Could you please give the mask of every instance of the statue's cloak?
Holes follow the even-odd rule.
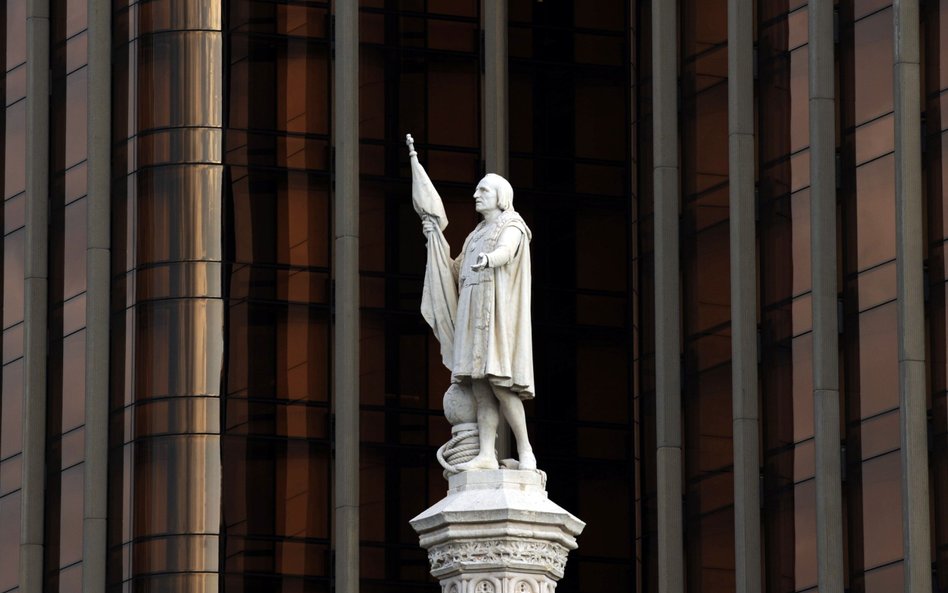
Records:
[[[453,272],[458,281],[458,300],[454,338],[452,377],[453,382],[462,382],[468,379],[488,379],[492,384],[507,387],[524,399],[535,397],[532,348],[531,305],[531,263],[529,246],[532,234],[520,215],[512,209],[503,212],[490,226],[483,220],[467,238],[461,253],[453,263]],[[470,266],[480,252],[489,253],[494,250],[501,235],[509,227],[517,228],[522,234],[518,249],[507,264],[477,272],[470,272]]]

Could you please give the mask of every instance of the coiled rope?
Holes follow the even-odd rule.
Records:
[[[445,470],[444,473],[445,477],[459,473],[455,466],[471,460],[475,458],[479,452],[478,428],[476,423],[463,423],[452,426],[452,438],[439,448],[436,455],[439,462]]]

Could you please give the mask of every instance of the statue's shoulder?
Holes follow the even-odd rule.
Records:
[[[531,231],[522,217],[516,210],[508,209],[501,214],[498,226],[501,230],[509,226],[517,228],[526,236],[528,241],[532,240],[532,233]]]

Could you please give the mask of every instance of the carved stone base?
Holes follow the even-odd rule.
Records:
[[[411,525],[419,534],[421,546],[428,551],[432,575],[440,580],[443,593],[552,593],[565,568],[568,551],[577,548],[576,539],[586,524],[548,499],[545,489],[545,476],[542,472],[500,469],[462,472],[449,478],[449,490],[446,497],[411,521]]]
[[[442,593],[552,593],[555,589],[557,582],[544,575],[525,575],[521,573],[506,571],[498,571],[480,575],[465,575],[440,580]]]

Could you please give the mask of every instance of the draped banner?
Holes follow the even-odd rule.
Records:
[[[457,279],[454,271],[448,243],[442,231],[448,224],[442,200],[423,167],[418,160],[413,144],[412,138],[409,134],[405,140],[410,149],[410,156],[412,176],[412,199],[414,208],[423,220],[430,220],[435,228],[428,236],[427,248],[428,252],[421,307],[423,317],[431,327],[441,346],[442,362],[449,370],[453,370],[453,360],[455,325],[458,298]]]

